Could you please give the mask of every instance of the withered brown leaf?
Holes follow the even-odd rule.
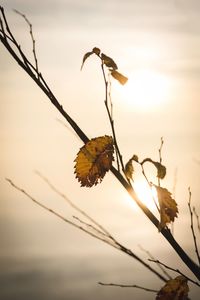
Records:
[[[119,69],[118,68],[116,64],[113,59],[103,53],[101,53],[101,57],[103,62],[107,67],[112,69],[113,70]]]
[[[188,288],[187,279],[183,276],[177,276],[177,277],[168,281],[167,282],[161,289],[158,293],[156,299],[157,300],[187,300],[188,298],[189,286]]]
[[[173,222],[174,222],[175,217],[177,217],[178,211],[177,204],[175,200],[171,197],[171,193],[165,188],[160,187],[155,185],[155,187],[157,191],[158,200],[160,208],[160,216],[159,231],[161,231],[168,223]]]
[[[114,153],[113,138],[110,136],[105,135],[100,137],[94,138],[89,141],[80,149],[75,160],[76,164],[75,165],[75,170],[76,178],[81,182],[81,186],[91,187],[101,182],[107,171],[109,171],[112,165],[112,161],[114,160],[113,153]]]

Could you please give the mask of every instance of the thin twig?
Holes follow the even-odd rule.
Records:
[[[163,263],[158,260],[148,259],[150,262],[153,262],[157,264],[160,264],[166,268],[179,274],[185,277],[187,280],[200,287],[200,284],[197,282],[188,277],[178,269],[177,269],[170,267],[167,265]]]
[[[76,205],[64,194],[57,189],[46,177],[39,172],[35,171],[36,174],[48,184],[50,188],[64,199],[68,204],[98,227],[101,231],[100,232],[109,240],[108,244],[112,245],[116,248],[120,250],[138,261],[165,282],[166,282],[167,279],[163,277],[160,273],[151,268],[151,266],[146,263],[136,255],[129,249],[128,249],[118,242],[103,226],[98,223],[86,213],[82,210]],[[98,229],[87,223],[81,220],[76,217],[81,223],[91,228],[97,232],[98,232]]]
[[[168,277],[168,279],[172,279],[171,275],[169,274],[161,264],[157,263],[157,265],[163,273],[164,275]],[[139,244],[139,248],[149,256],[149,258],[155,261],[156,261],[154,257],[149,251],[145,249],[140,245]]]
[[[78,212],[81,214],[94,224],[100,229],[103,234],[104,232],[107,236],[111,237],[111,234],[101,225],[95,220],[91,217],[84,211],[81,209],[70,200],[65,194],[60,191],[42,174],[38,171],[36,170],[35,172],[51,189],[61,197],[73,208]]]
[[[133,258],[139,262],[163,281],[166,282],[167,280],[158,272],[140,258],[130,250],[125,247],[118,242],[113,238],[110,239],[104,238],[86,229],[67,219],[58,213],[51,209],[46,206],[35,199],[23,189],[19,187],[15,184],[11,180],[6,178],[6,179],[13,187],[26,196],[32,201],[36,204],[59,218],[65,222],[83,231],[93,237],[104,242],[105,243],[119,250]]]
[[[178,170],[179,169],[175,168],[174,176],[174,180],[172,190],[173,199],[176,199],[176,194],[177,180],[177,176]],[[171,230],[173,237],[174,235],[174,222],[172,222],[171,225]]]
[[[26,196],[32,201],[39,206],[45,210],[51,213],[57,217],[65,222],[90,235],[92,235],[91,236],[103,241],[104,242],[108,243],[109,242],[87,230],[81,226],[80,226],[64,217],[52,209],[46,206],[34,198],[28,193],[23,189],[19,187],[11,180],[7,178],[6,179],[11,185],[12,186],[20,192]]]
[[[145,160],[141,161],[143,162],[138,162],[141,167],[142,173],[150,189],[151,191],[152,189],[152,184],[149,180],[145,172],[144,166]],[[157,203],[155,196],[154,197],[153,193],[151,193],[152,199],[154,203],[156,208],[157,208],[158,212],[160,212],[160,210]]]
[[[74,130],[69,126],[67,125],[69,124],[67,124],[62,120],[58,118],[56,120],[62,125],[71,133],[75,136],[78,141],[80,142],[80,138],[76,135],[78,134],[75,134]]]
[[[144,291],[157,293],[159,291],[157,290],[151,289],[144,287],[136,285],[128,285],[122,284],[108,283],[98,282],[99,285],[106,286],[118,287],[125,288],[136,288],[144,290]]]
[[[111,238],[109,237],[111,236],[109,236],[105,233],[100,230],[93,225],[86,222],[82,220],[78,217],[77,216],[73,216],[73,218],[82,224],[91,229],[94,231],[95,231],[99,234],[104,236],[105,237]]]
[[[193,207],[193,212],[196,218],[197,223],[197,227],[200,234],[200,227],[199,216],[196,211],[195,207]]]
[[[35,40],[33,33],[32,26],[32,25],[28,19],[25,14],[23,14],[17,10],[15,8],[14,11],[15,12],[20,15],[20,16],[24,18],[24,19],[28,25],[29,26],[30,34],[32,42],[32,44],[33,48],[32,48],[35,64],[36,70],[37,75],[38,73],[38,81],[40,78],[39,73],[38,62],[36,53]]]
[[[110,105],[110,111],[112,121],[113,119],[113,106],[111,92],[112,89],[111,88],[112,85],[110,73],[109,71],[108,78],[108,97]]]
[[[191,191],[189,187],[188,189],[189,195],[188,206],[190,214],[190,223],[191,221],[190,225],[192,233],[194,244],[195,250],[197,257],[199,265],[200,265],[200,257],[198,249],[197,240],[196,242],[196,237],[194,229],[193,220],[193,214],[191,206]]]
[[[105,83],[106,85],[106,89],[105,93],[107,94],[106,97],[105,104],[109,118],[111,126],[111,129],[113,125],[113,133],[114,143],[116,154],[117,168],[120,173],[120,161],[119,157],[120,155],[119,150],[117,145],[117,141],[116,138],[114,125],[113,110],[113,106],[111,94],[111,80],[110,71],[108,74],[108,79]],[[104,82],[106,79],[105,74],[105,70],[104,73]],[[108,105],[110,105],[110,109],[109,107]],[[107,81],[107,85],[106,83]]]
[[[113,136],[114,143],[116,151],[117,161],[117,166],[119,173],[120,171],[119,162],[120,162],[123,173],[125,171],[124,166],[123,159],[119,149],[116,137],[115,129],[114,124],[114,120],[112,114],[112,110],[111,113],[108,104],[109,95],[108,94],[108,82],[106,78],[104,67],[103,61],[101,65],[104,80],[105,88],[105,101],[104,101],[108,115],[110,123]]]
[[[161,137],[161,142],[160,146],[158,150],[159,154],[159,161],[161,165],[162,163],[162,150],[164,142],[163,137]],[[160,186],[160,179],[158,176],[158,186]]]

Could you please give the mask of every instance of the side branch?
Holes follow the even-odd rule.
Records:
[[[190,220],[191,224],[190,225],[192,233],[194,244],[195,250],[197,257],[199,265],[200,265],[200,257],[197,244],[196,237],[194,229],[193,218],[193,212],[191,206],[191,196],[192,196],[190,188],[188,188],[189,194],[188,206],[190,214]]]
[[[175,272],[185,277],[187,280],[200,287],[200,284],[197,282],[188,277],[178,269],[177,269],[170,267],[167,265],[163,263],[158,260],[148,259],[148,260],[157,264],[159,264],[166,268],[167,269]]]
[[[108,283],[98,282],[99,285],[106,286],[118,287],[125,288],[136,288],[144,290],[144,291],[157,293],[159,291],[157,290],[151,289],[144,287],[136,285],[126,285],[122,284]]]
[[[83,221],[76,217],[74,219],[78,220],[79,223],[83,225],[83,226],[78,225],[64,217],[60,214],[46,206],[37,200],[28,193],[23,189],[19,187],[11,180],[7,178],[6,179],[10,184],[13,187],[23,194],[36,204],[45,210],[51,213],[63,221],[86,233],[95,238],[102,241],[107,244],[117,249],[133,258],[139,262],[150,271],[160,279],[165,282],[168,280],[164,277],[157,271],[145,262],[143,260],[130,250],[125,247],[116,240],[107,230],[101,231],[97,228],[99,227],[102,228],[104,227],[100,226],[96,227]],[[78,207],[74,205],[73,207],[79,212],[85,216],[89,217],[92,220],[85,212],[81,211]],[[70,206],[72,202],[70,201]]]

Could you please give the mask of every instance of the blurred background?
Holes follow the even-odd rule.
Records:
[[[112,133],[111,132],[104,104],[104,86],[99,61],[95,56],[90,57],[80,73],[83,55],[95,46],[114,59],[120,71],[130,79],[124,87],[113,79],[112,84],[112,97],[114,108],[114,117],[118,141],[125,162],[135,153],[142,159],[148,156],[157,161],[161,136],[165,140],[162,153],[163,163],[167,168],[167,175],[162,184],[172,192],[178,204],[179,216],[174,225],[174,233],[177,240],[192,257],[196,259],[190,227],[190,218],[187,205],[189,185],[192,192],[192,203],[200,214],[199,196],[200,192],[200,54],[200,2],[196,0],[133,0],[118,1],[114,0],[56,0],[33,1],[17,0],[2,0],[1,4],[4,8],[11,28],[28,57],[33,63],[32,44],[28,27],[23,19],[12,10],[16,9],[26,15],[33,25],[39,68],[54,93],[65,109],[90,138]],[[23,195],[14,189],[4,180],[7,176],[38,200],[72,220],[75,212],[34,173],[36,169],[48,178],[60,190],[107,229],[123,244],[145,260],[148,258],[139,245],[151,252],[154,257],[192,277],[174,251],[130,199],[111,173],[107,174],[101,184],[91,189],[81,188],[74,175],[74,160],[82,144],[72,131],[63,126],[58,120],[64,121],[46,97],[0,44],[0,93],[1,97],[0,122],[1,161],[0,174],[0,298],[5,300],[60,299],[80,300],[89,299],[136,299],[140,300],[154,299],[155,295],[141,290],[99,286],[98,281],[126,284],[135,284],[155,289],[160,289],[163,283],[136,261],[103,243],[66,224],[33,203]],[[135,168],[137,189],[141,199],[151,207],[139,170]],[[197,300],[199,294],[197,288],[190,284],[190,299]],[[148,168],[147,172],[151,179],[156,175],[154,168]]]

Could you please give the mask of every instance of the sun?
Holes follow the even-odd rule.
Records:
[[[129,108],[130,107],[138,111],[144,111],[155,110],[162,106],[165,102],[169,99],[171,86],[169,78],[165,75],[155,70],[151,69],[138,69],[131,74],[127,83],[120,91],[120,98],[122,98],[123,104],[127,103]]]

